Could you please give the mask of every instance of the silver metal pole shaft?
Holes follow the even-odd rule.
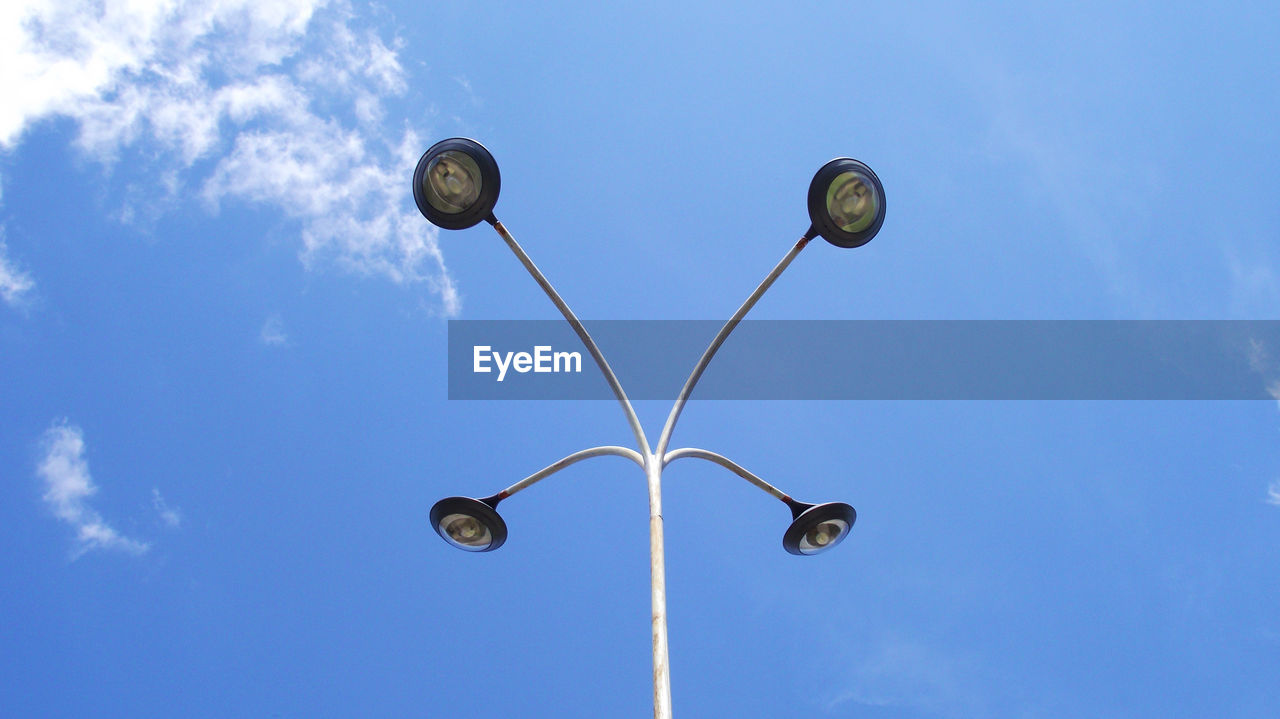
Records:
[[[648,482],[650,513],[653,661],[654,667],[654,719],[672,719],[671,706],[665,582],[665,557],[661,508],[661,472],[664,465],[662,455],[652,453],[638,417],[619,381],[593,339],[580,321],[502,223],[491,217],[491,224],[580,338],[597,364],[621,406],[637,442]],[[508,496],[576,461],[601,454],[615,454],[631,457],[615,447],[590,449],[571,455],[505,490]]]
[[[679,415],[706,367],[731,332],[811,239],[808,235],[802,237],[766,277],[721,329],[702,356],[676,399],[658,442],[656,451],[651,451],[641,424],[619,381],[591,336],[576,316],[502,223],[490,216],[490,223],[571,326],[584,344],[600,369],[623,409],[643,457],[649,493],[654,707],[654,719],[672,719],[665,577],[665,556],[661,494],[661,474],[666,462],[685,456],[702,458],[721,464],[775,496],[786,497],[780,491],[734,463],[714,453],[695,449],[678,450],[668,457],[666,450]],[[515,493],[561,469],[588,457],[611,454],[633,458],[628,449],[617,447],[599,447],[575,453],[522,480],[501,493],[502,498]]]
[[[672,719],[665,579],[665,558],[663,524],[661,500],[661,477],[663,462],[661,456],[650,454],[647,458],[645,467],[648,485],[650,516],[653,663],[654,719]]]
[[[727,337],[742,319],[807,244],[811,238],[806,234],[793,247],[766,277],[721,329],[698,362],[675,401],[657,444],[656,450],[650,453],[647,448],[642,449],[647,455],[646,473],[648,480],[650,507],[652,614],[654,685],[654,719],[671,719],[670,677],[665,582],[665,559],[661,502],[661,473],[667,460],[665,454],[680,413],[705,369]],[[695,453],[686,454],[716,461],[724,458],[712,453]],[[737,470],[742,468],[724,459],[724,466]],[[751,478],[747,472],[742,469],[740,476]],[[755,477],[762,488],[769,485]]]

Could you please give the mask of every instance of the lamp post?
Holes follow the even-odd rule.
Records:
[[[786,504],[793,518],[783,536],[783,549],[797,555],[817,554],[833,548],[845,538],[857,518],[853,507],[844,503],[807,504],[798,501],[726,457],[701,448],[668,449],[677,420],[704,371],[726,338],[809,242],[818,235],[839,248],[858,248],[871,240],[880,229],[885,215],[885,194],[878,177],[867,165],[851,158],[839,158],[824,164],[815,175],[808,191],[809,228],[721,328],[695,366],[676,399],[653,449],[625,392],[591,335],[493,212],[500,191],[500,173],[492,155],[477,141],[454,137],[435,144],[422,155],[413,175],[413,194],[419,210],[432,223],[444,229],[466,229],[484,221],[493,227],[572,327],[600,369],[625,414],[636,441],[636,449],[618,446],[600,446],[573,453],[487,498],[450,497],[437,502],[430,511],[431,526],[450,544],[466,551],[485,552],[499,548],[506,540],[508,528],[496,509],[501,501],[570,465],[592,457],[610,455],[628,458],[644,471],[649,487],[654,707],[654,719],[671,719],[661,488],[661,473],[670,462],[691,457],[717,463]]]

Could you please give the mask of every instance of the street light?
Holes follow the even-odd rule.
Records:
[[[453,138],[436,143],[424,153],[415,170],[413,184],[414,201],[426,218],[434,224],[445,229],[466,229],[492,217],[492,211],[497,201],[500,188],[500,176],[496,162],[486,148],[473,140],[462,138]]]
[[[449,497],[436,503],[430,511],[430,522],[440,536],[455,547],[472,552],[485,552],[497,549],[506,541],[507,529],[504,521],[496,511],[497,498],[488,498],[480,500],[464,497]]]
[[[813,555],[830,549],[843,541],[856,519],[856,512],[852,506],[840,502],[815,505],[793,502],[787,502],[793,513],[793,521],[784,535],[783,544],[786,551],[798,555]]]
[[[808,209],[813,226],[822,237],[832,244],[844,248],[857,248],[869,242],[881,228],[885,214],[884,191],[879,179],[866,164],[850,158],[837,158],[825,164],[814,176],[808,194]]]
[[[791,510],[792,521],[783,535],[783,548],[791,554],[810,555],[826,552],[845,539],[857,518],[853,507],[844,503],[807,504],[797,501],[728,458],[707,450],[689,447],[667,451],[674,427],[703,372],[727,337],[807,244],[818,235],[842,249],[859,247],[870,241],[882,226],[886,207],[883,187],[872,169],[858,160],[838,157],[822,166],[814,176],[808,194],[809,228],[718,332],[694,368],[675,401],[653,450],[626,393],[593,338],[539,269],[494,214],[501,179],[493,156],[478,141],[453,137],[432,145],[420,159],[413,176],[413,193],[418,208],[429,221],[443,229],[465,229],[484,221],[493,227],[574,330],[601,371],[624,412],[636,441],[636,449],[618,446],[595,447],[575,452],[487,498],[450,497],[437,502],[429,512],[432,526],[446,541],[464,551],[485,552],[499,548],[507,537],[507,526],[495,509],[500,501],[579,461],[598,456],[621,456],[634,462],[645,472],[649,493],[655,719],[671,719],[665,588],[665,559],[661,502],[661,473],[668,464],[681,458],[696,458],[719,464],[784,503]]]

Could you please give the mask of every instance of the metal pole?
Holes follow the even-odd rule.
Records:
[[[791,249],[748,297],[740,307],[722,327],[699,360],[680,392],[672,408],[659,438],[654,453],[660,457],[665,456],[675,425],[683,409],[693,390],[709,363],[728,336],[807,244],[817,232],[811,228]]]
[[[665,577],[665,559],[661,494],[661,475],[663,467],[662,458],[655,454],[649,454],[646,459],[645,469],[648,482],[650,513],[651,584],[652,594],[653,683],[654,689],[654,719],[672,719],[671,703]]]
[[[789,504],[793,501],[791,497],[774,486],[726,457],[714,452],[697,448],[684,448],[668,452],[664,460],[664,465],[685,457],[703,459],[714,463],[726,468],[782,502]]]
[[[643,456],[643,464],[648,482],[650,510],[650,527],[654,701],[654,719],[672,719],[671,706],[665,582],[665,557],[661,508],[661,474],[664,463],[661,454],[652,453],[638,417],[619,381],[601,351],[580,321],[502,223],[491,215],[489,221],[518,259],[575,331],[600,369],[622,408],[641,452],[634,457],[616,447],[596,448],[573,454],[503,491],[508,496],[577,461],[601,454],[614,454],[636,458]]]
[[[698,457],[721,464],[775,496],[787,497],[778,490],[734,463],[715,453],[694,449],[677,450],[667,457],[667,448],[676,423],[684,406],[706,367],[730,333],[812,238],[812,230],[800,239],[760,284],[721,329],[698,362],[674,403],[655,450],[651,451],[639,419],[619,381],[591,336],[576,316],[506,228],[491,214],[488,220],[537,283],[573,328],[604,375],[622,408],[635,437],[640,453],[636,455],[621,447],[600,447],[578,452],[524,479],[500,493],[499,498],[508,496],[577,461],[602,454],[611,454],[633,458],[643,456],[649,494],[654,708],[654,719],[672,719],[665,577],[665,557],[661,495],[661,474],[666,463],[682,456]]]
[[[505,499],[555,473],[582,460],[594,457],[608,455],[621,456],[630,459],[643,469],[646,465],[646,459],[636,451],[628,448],[615,446],[600,446],[576,452],[542,469],[499,492],[495,497],[499,500]]]
[[[641,451],[645,452],[650,505],[652,610],[654,671],[654,719],[672,719],[671,709],[665,580],[665,561],[661,507],[661,472],[666,463],[666,452],[677,420],[694,387],[714,355],[731,332],[812,238],[807,232],[791,249],[766,277],[721,329],[698,362],[674,403],[654,451],[650,452],[642,442]],[[709,452],[704,454],[691,453],[687,455],[718,461],[724,458]],[[725,459],[723,465],[731,469],[742,469]],[[756,478],[762,488],[769,485]],[[739,476],[748,476],[743,469]]]
[[[568,322],[583,343],[601,371],[621,406],[636,439],[640,452],[647,456],[650,452],[648,442],[640,422],[623,388],[594,340],[575,314],[502,223],[490,214],[490,223],[517,257],[521,263]]]

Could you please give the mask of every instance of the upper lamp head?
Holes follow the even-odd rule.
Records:
[[[808,194],[808,209],[813,229],[831,244],[846,248],[860,247],[870,241],[878,232],[884,220],[886,206],[884,188],[876,175],[866,164],[851,158],[837,158],[825,164],[814,176]]]
[[[437,143],[427,150],[419,160],[413,176],[413,194],[418,208],[429,221],[443,229],[466,229],[490,217],[498,199],[500,187],[500,175],[496,162],[486,148],[476,141],[465,138],[451,138]]]
[[[836,502],[817,505],[809,505],[798,503],[792,505],[794,520],[784,534],[783,545],[787,552],[798,555],[811,555],[821,553],[839,544],[847,535],[856,520],[856,512],[853,507],[844,503]]]
[[[481,500],[464,497],[449,497],[436,503],[430,511],[430,521],[436,532],[449,543],[462,550],[473,552],[483,552],[495,550],[503,544],[507,536],[507,528],[504,521],[492,506]]]

